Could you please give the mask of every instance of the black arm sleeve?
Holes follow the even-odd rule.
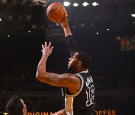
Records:
[[[66,43],[68,48],[68,52],[69,50],[71,57],[78,49],[78,47],[76,41],[74,40],[72,35],[66,37]]]

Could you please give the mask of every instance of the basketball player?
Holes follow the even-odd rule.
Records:
[[[65,112],[64,110],[62,115],[71,115],[94,115],[95,113],[94,107],[95,89],[92,76],[91,75],[89,71],[89,69],[91,62],[91,58],[88,53],[81,51],[77,51],[77,46],[74,40],[73,41],[72,33],[69,27],[67,17],[65,17],[65,18],[61,23],[61,25],[64,31],[65,36],[67,41],[66,42],[71,55],[70,59],[69,57],[68,67],[69,73],[66,73],[60,74],[48,72],[46,69],[46,64],[49,57],[53,51],[53,47],[54,48],[51,44],[52,43],[47,44],[46,41],[44,45],[42,45],[42,56],[37,67],[36,78],[38,80],[41,82],[49,84],[53,86],[62,87],[64,87],[65,91]]]
[[[27,115],[27,108],[23,100],[18,97],[20,96],[15,95],[11,97],[6,106],[6,110],[8,114],[9,115]]]

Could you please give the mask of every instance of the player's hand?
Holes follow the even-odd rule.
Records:
[[[41,48],[42,54],[42,55],[47,57],[51,54],[54,47],[51,45],[51,42],[49,42],[48,46],[46,41],[44,45],[42,45],[42,50]]]
[[[63,28],[67,28],[68,26],[68,18],[66,17],[68,17],[67,13],[66,15],[62,21],[61,23],[60,21],[60,23],[62,27]]]
[[[59,111],[51,115],[66,115],[66,113],[65,109],[63,109]]]

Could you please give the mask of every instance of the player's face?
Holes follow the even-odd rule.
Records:
[[[76,69],[78,61],[77,57],[78,53],[76,53],[71,57],[69,58],[68,67],[69,71],[74,72],[76,71]]]
[[[26,105],[22,99],[20,99],[23,105],[23,115],[27,115],[27,109]]]

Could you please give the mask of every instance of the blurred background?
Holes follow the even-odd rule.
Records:
[[[46,9],[49,4],[56,1],[64,4],[68,12],[69,25],[70,25],[73,35],[79,46],[79,49],[89,52],[92,57],[93,62],[91,67],[96,89],[96,110],[116,110],[117,115],[128,115],[134,111],[133,107],[135,103],[135,79],[134,81],[135,73],[135,1],[133,0],[60,0],[0,0],[0,111],[2,114],[5,110],[5,105],[10,97],[15,94],[20,95],[25,101],[28,107],[28,111],[56,111],[64,107],[64,99],[61,87],[55,87],[38,82],[35,78],[35,74],[38,63],[41,57],[41,45],[46,41],[51,41],[55,47],[54,51],[47,63],[48,71],[60,73],[66,72],[69,53],[67,49],[63,32],[59,23],[51,23],[46,16]]]

